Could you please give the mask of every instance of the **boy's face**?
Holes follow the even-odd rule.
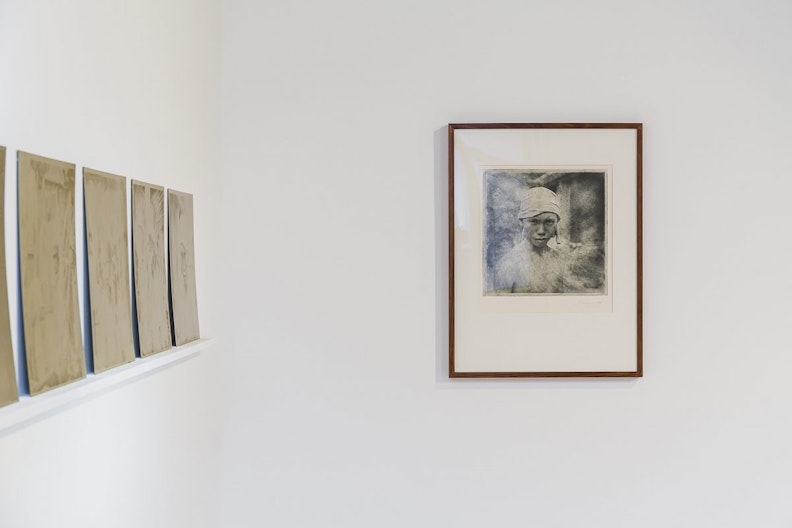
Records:
[[[557,229],[558,218],[555,213],[544,213],[528,218],[523,219],[522,222],[524,231],[527,231],[528,238],[533,246],[537,248],[543,248],[547,246],[548,241],[556,235]]]

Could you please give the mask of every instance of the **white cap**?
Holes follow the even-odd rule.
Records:
[[[521,207],[518,216],[519,219],[528,218],[544,213],[554,213],[560,218],[560,202],[558,196],[552,191],[544,187],[534,187],[527,190],[523,195],[520,202]]]

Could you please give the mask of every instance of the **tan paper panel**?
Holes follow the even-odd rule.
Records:
[[[132,189],[133,255],[135,292],[140,350],[142,356],[147,356],[171,348],[171,339],[170,318],[165,261],[164,188],[133,180]]]
[[[4,230],[4,198],[6,151],[5,147],[0,147],[0,407],[18,400],[18,390],[16,382],[15,368],[11,340],[7,288]]]
[[[169,189],[168,194],[170,277],[175,345],[181,345],[200,338],[198,319],[195,270],[193,213],[193,195]]]
[[[113,367],[133,361],[135,356],[133,339],[129,275],[126,197],[126,178],[86,168],[83,172],[84,178],[84,192],[92,334],[94,366],[95,372],[101,372]]]
[[[22,302],[25,344],[31,396],[84,377],[86,372],[80,327],[75,252],[75,165],[25,153],[18,152],[18,180],[20,267],[22,283]]]

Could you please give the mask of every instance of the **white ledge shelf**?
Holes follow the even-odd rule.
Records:
[[[97,374],[90,374],[85,378],[35,396],[20,396],[20,400],[0,409],[0,437],[81,402],[93,398],[101,393],[196,356],[203,350],[215,342],[216,338],[205,338],[144,358],[138,358],[134,361]]]

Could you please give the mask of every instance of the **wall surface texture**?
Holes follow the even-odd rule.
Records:
[[[86,294],[81,211],[83,166],[178,189],[195,194],[198,291],[203,336],[219,333],[218,291],[219,195],[220,55],[220,9],[218,0],[181,0],[128,2],[33,0],[0,0],[0,144],[8,147],[6,182],[6,243],[14,350],[20,345],[16,215],[16,150],[21,150],[77,164],[78,249],[77,255],[81,313],[85,311]],[[0,432],[0,527],[219,527],[220,386],[217,376],[221,355],[215,345],[188,360],[103,393],[27,425]]]
[[[790,318],[792,314],[792,241],[783,231],[789,224],[792,64],[791,5],[787,0],[659,2],[629,1],[402,1],[230,0],[223,2],[222,49],[224,313],[228,316],[228,407],[224,456],[225,527],[597,527],[791,526],[792,444]],[[636,380],[450,381],[446,377],[446,266],[445,125],[450,122],[556,122],[644,122],[645,378]]]

